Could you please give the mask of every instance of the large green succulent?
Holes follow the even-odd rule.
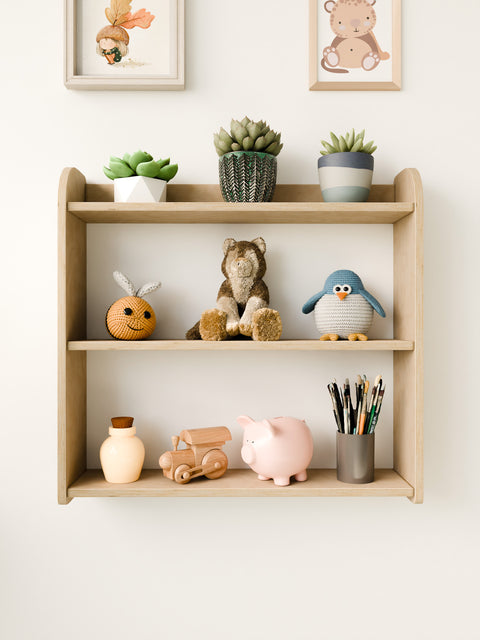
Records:
[[[274,156],[278,155],[284,145],[280,142],[281,134],[274,131],[263,121],[255,122],[246,117],[242,121],[232,120],[230,127],[230,135],[225,129],[221,128],[219,133],[214,133],[214,142],[217,153],[220,156],[233,151],[255,151],[270,154]]]
[[[371,154],[377,149],[373,141],[364,144],[365,129],[356,135],[354,128],[350,132],[338,137],[332,131],[330,134],[332,143],[323,140],[322,144],[325,149],[320,151],[321,155],[326,155],[341,152],[359,152]]]
[[[143,151],[138,151],[131,155],[127,153],[123,156],[123,159],[114,156],[110,156],[109,167],[103,167],[103,171],[108,178],[113,180],[117,178],[131,177],[136,175],[140,176],[160,179],[168,182],[176,175],[178,168],[177,164],[170,164],[170,159],[154,161],[151,155]]]

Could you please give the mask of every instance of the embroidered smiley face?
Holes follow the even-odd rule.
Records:
[[[128,296],[118,300],[108,309],[106,317],[106,325],[109,332],[114,338],[124,340],[140,340],[149,337],[154,331],[156,324],[156,319],[155,314],[150,304],[140,297],[132,296]]]

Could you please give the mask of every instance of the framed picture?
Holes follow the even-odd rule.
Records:
[[[309,0],[309,78],[310,90],[401,90],[401,0]]]
[[[184,90],[184,0],[65,0],[65,45],[64,82],[67,89],[112,90]]]

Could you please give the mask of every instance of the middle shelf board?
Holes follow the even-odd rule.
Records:
[[[318,203],[286,202],[254,203],[194,202],[137,203],[91,202],[68,202],[68,211],[87,223],[168,223],[172,224],[187,223],[233,223],[268,224],[392,224],[415,211],[413,203],[407,202]]]
[[[108,340],[68,341],[68,350],[73,351],[414,351],[414,342],[405,340],[373,340],[352,342],[347,340],[332,341],[308,340],[285,340],[264,342],[247,340],[230,340],[217,342],[196,340],[160,340],[124,341],[112,339]]]

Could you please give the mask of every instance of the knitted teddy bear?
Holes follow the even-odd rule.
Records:
[[[190,340],[199,339],[210,341],[219,341],[242,334],[258,341],[268,341],[279,340],[282,332],[282,323],[278,311],[269,308],[269,291],[263,279],[266,269],[265,255],[266,247],[265,241],[260,237],[250,241],[237,241],[228,237],[223,244],[224,257],[221,268],[226,279],[219,289],[216,307],[203,313],[199,322],[187,332],[186,338]]]

